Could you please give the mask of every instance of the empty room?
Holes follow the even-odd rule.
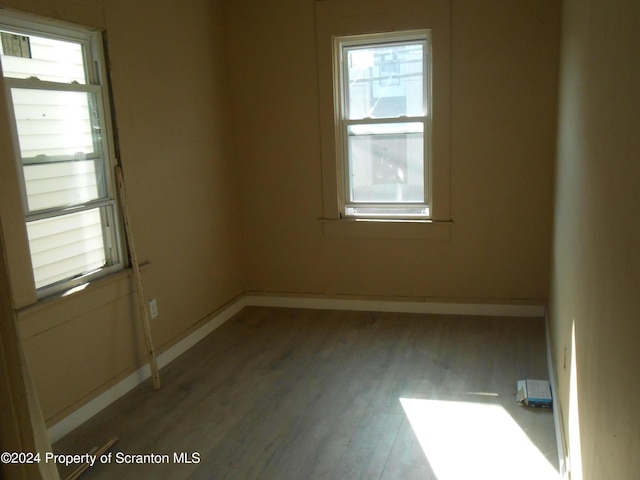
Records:
[[[10,479],[511,479],[632,480],[640,477],[640,415],[635,407],[640,365],[640,91],[640,4],[633,0],[80,0],[0,0],[0,357],[0,477]]]

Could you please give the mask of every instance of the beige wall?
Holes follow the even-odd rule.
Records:
[[[557,402],[561,408],[574,468],[579,466],[578,450],[581,442],[584,480],[619,479],[637,479],[640,471],[640,415],[638,411],[640,356],[640,227],[638,211],[640,207],[640,92],[640,4],[634,0],[594,0],[588,1],[566,0],[563,27],[556,206],[551,298],[552,332],[559,386]],[[571,407],[572,349],[575,357],[578,408]],[[572,328],[575,328],[575,346],[572,341]],[[579,432],[573,426],[579,418]]]
[[[323,235],[323,198],[321,146],[321,112],[319,101],[318,65],[313,0],[272,1],[244,0],[226,3],[232,107],[245,232],[246,288],[253,291],[421,297],[504,302],[530,300],[545,301],[548,289],[552,190],[560,6],[558,1],[529,2],[452,0],[451,5],[450,165],[451,227],[449,240],[377,238],[387,234],[376,229],[350,237]],[[384,4],[393,9],[394,2],[376,2],[377,8]]]
[[[228,131],[222,13],[218,2],[206,0],[183,3],[169,0],[149,1],[2,0],[0,5],[106,29],[109,47],[113,93],[129,205],[139,260],[151,263],[143,272],[146,296],[157,299],[160,315],[151,322],[155,345],[159,353],[186,335],[211,313],[243,292],[239,244],[240,231]],[[19,319],[32,372],[41,397],[44,413],[50,425],[138,367],[145,359],[131,277],[123,273],[90,285],[83,293],[30,306],[35,301],[17,191],[11,174],[13,167],[5,116],[0,120],[1,165],[3,187],[1,209],[13,283],[15,307],[21,308]]]

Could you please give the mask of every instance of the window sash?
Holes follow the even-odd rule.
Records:
[[[110,172],[110,152],[102,88],[94,85],[62,85],[30,80],[22,80],[12,79],[7,82],[9,109],[12,121],[12,128],[21,177],[23,205],[28,220],[37,212],[82,205],[97,199],[113,198],[112,178]],[[94,99],[96,112],[87,111],[90,130],[89,134],[93,151],[79,157],[75,154],[53,155],[22,156],[24,140],[34,132],[20,134],[16,115],[17,107],[13,100],[13,95],[16,90],[24,90],[78,93],[89,95]],[[33,202],[33,194],[26,170],[34,170],[41,166],[43,170],[49,166],[50,171],[57,163],[61,167],[65,164],[73,166],[79,171],[82,163],[93,166],[93,172],[95,183],[95,193],[92,198],[80,195],[74,195],[71,191],[66,201],[57,205],[41,205]],[[70,178],[67,182],[70,190],[80,177]],[[62,201],[63,195],[58,195]]]

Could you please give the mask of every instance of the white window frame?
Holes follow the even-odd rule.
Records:
[[[333,36],[333,68],[336,150],[338,190],[338,203],[339,213],[342,218],[386,219],[393,220],[428,220],[432,218],[431,173],[432,143],[431,125],[432,111],[432,94],[431,29],[339,36]],[[356,125],[404,124],[409,123],[423,123],[423,202],[355,202],[350,197],[351,188],[350,181],[348,135],[349,127]],[[348,67],[345,59],[346,53],[350,48],[367,46],[378,47],[393,45],[423,44],[423,96],[422,115],[349,119],[348,108]]]
[[[102,232],[105,254],[105,265],[95,270],[74,275],[35,289],[37,298],[43,298],[69,290],[77,286],[123,269],[125,255],[120,212],[113,173],[117,162],[112,128],[111,109],[102,35],[100,31],[22,14],[16,12],[2,11],[0,15],[0,29],[27,36],[31,35],[81,44],[87,80],[85,84],[72,83],[68,84],[40,80],[5,77],[4,82],[10,123],[12,131],[14,150],[21,192],[25,222],[29,222],[100,209],[102,221]],[[29,211],[18,133],[12,98],[12,89],[31,89],[94,94],[97,100],[98,114],[101,132],[100,149],[104,170],[106,192],[98,199],[71,205],[34,211]],[[0,64],[0,75],[4,75]]]

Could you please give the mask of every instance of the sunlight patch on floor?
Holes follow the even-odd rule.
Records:
[[[557,471],[504,408],[495,404],[402,398],[400,401],[424,452],[438,480],[556,480],[560,477]]]

